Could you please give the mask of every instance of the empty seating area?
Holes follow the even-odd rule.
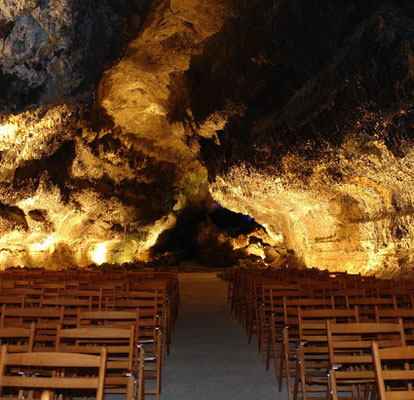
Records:
[[[414,373],[413,369],[414,349],[414,281],[385,279],[310,269],[303,270],[284,269],[275,271],[260,271],[232,270],[228,284],[228,303],[233,314],[246,330],[248,342],[257,347],[258,354],[267,370],[274,364],[275,382],[279,389],[286,388],[289,400],[305,399],[365,399],[414,399]]]
[[[39,398],[46,399],[72,397],[89,397],[101,399],[108,394],[120,394],[127,399],[159,398],[162,386],[162,369],[171,344],[171,337],[180,304],[180,297],[177,272],[172,270],[156,272],[150,269],[134,271],[116,271],[112,272],[82,271],[7,270],[0,273],[0,339],[2,345],[0,359],[0,398]]]
[[[257,354],[257,367],[263,361],[263,370],[275,370],[268,373],[268,389],[277,388],[289,400],[325,400],[352,399],[357,400],[414,399],[414,281],[384,279],[309,269],[282,269],[261,271],[231,270],[227,290],[227,301],[233,315],[246,331],[246,342],[237,322],[225,316],[225,283],[208,274],[184,278],[185,305],[176,334],[173,359],[179,359],[165,375],[164,389],[174,398],[192,398],[193,388],[203,386],[201,380],[221,382],[224,386],[236,383],[238,371],[253,371],[242,358],[256,360],[254,354],[248,353],[233,339],[235,331],[240,333],[240,342]],[[159,399],[162,387],[164,365],[171,346],[171,339],[180,306],[180,294],[177,270],[156,271],[145,269],[134,271],[71,271],[15,270],[0,272],[0,398],[53,399],[71,397],[109,398],[113,394],[125,399]],[[254,381],[250,382],[243,376],[244,387],[257,393]],[[231,322],[234,326],[224,324],[223,319]],[[198,371],[196,364],[205,365]]]

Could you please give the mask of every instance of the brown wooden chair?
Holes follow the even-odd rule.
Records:
[[[9,306],[16,307],[24,307],[25,303],[25,295],[20,294],[20,295],[3,294],[2,295],[0,291],[0,306],[6,305],[6,307],[11,307]]]
[[[79,288],[80,289],[72,288],[60,291],[60,298],[63,299],[67,298],[72,299],[87,300],[91,306],[89,307],[93,310],[101,310],[103,302],[103,289],[94,289],[96,290],[91,289]]]
[[[31,324],[35,321],[37,334],[43,334],[47,335],[50,334],[54,335],[55,334],[58,323],[63,321],[64,313],[63,307],[60,309],[47,308],[43,309],[35,307],[13,308],[7,308],[3,304],[0,322],[0,327],[17,327],[30,328]]]
[[[165,353],[169,354],[169,350],[171,339],[171,333],[173,325],[172,322],[172,312],[171,310],[172,304],[169,300],[168,293],[168,281],[161,279],[156,279],[152,280],[135,282],[126,293],[122,292],[118,292],[116,295],[118,299],[135,300],[147,300],[154,303],[148,307],[154,307],[156,308],[155,312],[159,321],[157,324],[162,330],[162,362],[164,362],[164,357]]]
[[[400,346],[380,349],[376,342],[372,342],[372,351],[377,381],[377,386],[380,400],[414,400],[414,392],[413,388],[414,380],[414,371],[411,363],[407,360],[414,360],[414,346]],[[385,362],[385,369],[383,366]]]
[[[57,308],[49,307],[45,308],[31,307],[23,307],[19,308],[15,307],[7,307],[3,303],[0,324],[0,329],[5,328],[11,328],[30,329],[34,322],[36,325],[36,329],[35,344],[36,350],[45,351],[53,351],[54,347],[54,343],[56,336],[57,325],[62,322],[64,318],[64,307]]]
[[[262,296],[263,302],[260,307],[260,334],[262,361],[266,361],[266,366],[268,370],[270,358],[273,358],[275,363],[275,371],[277,379],[280,379],[281,374],[279,374],[280,355],[282,354],[282,345],[283,328],[285,327],[286,313],[283,302],[292,299],[307,299],[311,298],[313,294],[311,290],[299,290],[295,287],[286,287],[282,290],[279,285],[264,285],[262,289],[264,294]]]
[[[143,378],[143,367],[144,357],[143,350],[137,348],[135,342],[134,325],[130,325],[129,329],[116,327],[98,326],[83,326],[79,328],[63,329],[60,324],[57,332],[56,343],[56,351],[63,352],[89,354],[98,354],[101,348],[105,347],[107,351],[106,373],[104,393],[126,393],[126,400],[131,400],[135,398],[142,400],[144,395]]]
[[[298,326],[299,334],[297,352],[297,360],[294,385],[294,393],[293,397],[297,399],[300,392],[303,400],[311,399],[316,400],[321,400],[325,399],[328,388],[327,373],[329,366],[328,341],[326,327],[326,320],[330,320],[335,323],[345,323],[358,322],[358,308],[350,309],[304,309],[298,306]]]
[[[80,354],[56,353],[10,353],[6,344],[1,347],[0,362],[0,391],[1,399],[22,398],[22,391],[29,391],[29,397],[33,398],[34,391],[41,391],[46,394],[64,389],[76,390],[76,394],[83,393],[89,393],[88,389],[93,390],[96,400],[103,400],[103,394],[106,360],[106,348],[101,348],[99,356]],[[97,374],[92,374],[95,368]]]
[[[157,319],[152,312],[150,316],[140,315],[140,309],[137,308],[133,311],[80,311],[78,318],[78,327],[89,326],[102,326],[122,328],[123,327],[128,327],[133,323],[135,330],[135,341],[138,345],[142,345],[145,351],[144,366],[144,379],[146,382],[151,381],[155,381],[155,387],[151,387],[147,384],[144,385],[146,394],[155,394],[157,400],[161,391],[162,357],[162,345],[161,330],[157,325]]]
[[[298,345],[300,341],[298,311],[302,309],[312,309],[313,311],[322,310],[333,310],[333,300],[331,297],[323,298],[311,298],[289,299],[282,297],[283,315],[283,326],[281,348],[279,359],[279,391],[282,391],[282,380],[285,375],[289,399],[291,399],[294,389],[291,384],[291,378],[298,375],[297,365]],[[277,354],[277,343],[275,339],[272,340],[274,348],[273,352]],[[272,313],[272,321],[273,321],[275,313]],[[272,329],[272,337],[274,329]]]
[[[338,400],[339,396],[345,394],[344,397],[351,396],[355,399],[367,399],[368,393],[375,389],[375,375],[373,367],[373,360],[371,352],[371,341],[376,341],[380,347],[388,347],[405,345],[405,336],[401,318],[397,324],[379,323],[359,323],[335,324],[328,320],[326,321],[328,341],[329,359],[330,363],[328,384],[329,382],[333,400]]]

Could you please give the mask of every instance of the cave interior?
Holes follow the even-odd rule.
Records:
[[[411,1],[369,0],[332,1],[280,0],[108,0],[99,1],[0,0],[0,268],[17,267],[57,269],[110,265],[140,266],[184,265],[193,259],[206,268],[241,266],[256,268],[304,267],[388,277],[411,276],[414,264],[414,198],[412,191],[414,180],[414,7]]]

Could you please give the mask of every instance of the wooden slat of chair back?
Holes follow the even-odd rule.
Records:
[[[377,322],[396,322],[400,317],[403,321],[403,323],[406,339],[406,344],[414,344],[414,309],[410,308],[385,309],[381,309],[375,306],[375,318]]]

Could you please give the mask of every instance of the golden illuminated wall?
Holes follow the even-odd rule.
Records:
[[[90,146],[99,134],[88,129],[73,107],[57,107],[46,111],[29,112],[5,118],[0,129],[0,150],[2,154],[2,181],[0,217],[0,267],[15,265],[56,267],[111,262],[123,263],[148,258],[147,252],[162,231],[173,226],[175,219],[173,214],[156,218],[147,210],[146,224],[139,225],[139,209],[131,202],[115,192],[117,185],[119,190],[126,190],[120,183],[126,179],[139,181],[142,176],[131,168],[128,159],[124,159],[103,145],[96,151]],[[104,176],[115,188],[99,186]],[[142,204],[151,205],[148,199],[143,199]],[[131,196],[140,194],[131,190]]]
[[[11,112],[7,109],[0,117],[0,268],[15,265],[54,268],[79,265],[149,261],[151,249],[161,233],[174,227],[178,215],[188,202],[198,201],[200,188],[206,190],[207,172],[184,141],[184,125],[168,120],[169,104],[173,75],[188,69],[191,54],[202,51],[204,41],[222,27],[226,12],[217,1],[181,1],[161,2],[149,11],[148,22],[138,36],[147,9],[145,1],[135,2],[128,15],[125,34],[130,41],[122,59],[109,63],[98,87],[90,86],[104,63],[98,61],[122,42],[119,30],[121,8],[111,11],[112,2],[102,2],[91,14],[87,4],[76,5],[70,0],[65,4],[45,2],[41,5],[29,4],[23,9],[18,2],[0,3],[0,72],[12,76],[10,91],[20,90],[20,79],[26,81],[25,87],[37,94],[27,100],[32,111]],[[12,51],[26,37],[27,48],[21,53]],[[95,103],[85,102],[95,89]],[[85,106],[53,105],[65,103],[81,103]],[[114,35],[106,43],[101,31],[106,35]],[[87,57],[95,57],[89,63]],[[215,19],[210,13],[215,10]]]
[[[407,274],[412,270],[413,229],[414,131],[413,95],[414,79],[414,49],[412,8],[407,2],[327,2],[256,0],[247,1],[195,0],[93,2],[57,1],[27,2],[0,0],[0,169],[0,267],[11,265],[45,266],[49,268],[107,262],[121,263],[151,258],[151,248],[163,232],[174,227],[181,211],[190,203],[202,204],[209,194],[225,208],[251,216],[267,230],[279,246],[281,241],[306,266],[387,275]],[[252,249],[252,253],[263,259],[263,251]]]
[[[287,248],[293,250],[306,266],[359,273],[392,276],[409,273],[411,268],[414,231],[413,224],[414,196],[412,190],[414,186],[414,171],[413,166],[414,146],[403,159],[396,157],[388,151],[383,142],[377,141],[361,144],[350,139],[339,151],[331,155],[331,159],[323,162],[307,163],[302,159],[285,158],[285,174],[280,176],[248,169],[243,166],[234,167],[225,175],[219,177],[209,186],[214,198],[226,207],[236,209],[252,216],[273,235],[282,234]],[[297,165],[313,169],[306,183],[298,180],[294,172],[289,174],[290,166]],[[334,182],[328,171],[333,169],[344,176],[342,182]]]

